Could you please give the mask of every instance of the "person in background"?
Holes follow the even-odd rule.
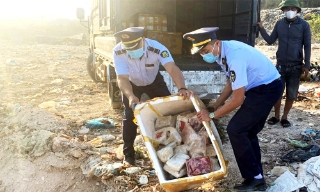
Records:
[[[289,127],[292,125],[288,120],[288,115],[293,103],[297,98],[301,74],[304,73],[304,77],[306,78],[309,72],[311,52],[311,32],[309,24],[297,15],[301,10],[298,0],[285,0],[280,3],[280,8],[284,13],[285,17],[277,21],[271,35],[268,35],[263,26],[263,22],[258,22],[261,35],[268,44],[273,44],[278,38],[278,48],[276,56],[277,60],[276,66],[280,74],[284,86],[283,90],[286,89],[286,98],[283,113],[280,119],[281,96],[274,107],[275,113],[267,122],[271,125],[274,125],[280,121],[281,125],[284,127]],[[302,50],[302,49],[304,49],[304,55]],[[302,63],[304,58],[304,64]]]
[[[176,66],[172,57],[169,51],[165,46],[158,42],[144,37],[144,27],[131,27],[117,33],[114,36],[122,41],[116,45],[113,51],[114,65],[117,76],[118,85],[122,93],[122,101],[124,105],[124,114],[122,126],[122,132],[124,143],[123,152],[125,156],[124,163],[135,165],[135,153],[133,145],[137,132],[137,126],[133,121],[134,117],[133,110],[134,105],[140,103],[140,98],[143,93],[145,93],[152,99],[156,97],[169,96],[170,94],[162,75],[159,72],[159,67],[161,64],[170,75],[178,89],[178,94],[184,97],[184,99],[188,99],[194,93],[186,88],[183,75],[180,69]]]
[[[263,170],[261,162],[261,154],[257,135],[263,128],[269,113],[273,106],[281,96],[283,85],[278,72],[270,60],[262,53],[253,47],[238,41],[221,41],[217,39],[216,32],[220,28],[216,27],[210,28],[203,28],[184,34],[184,38],[192,41],[193,47],[191,51],[194,55],[198,51],[206,62],[212,64],[217,62],[221,67],[228,79],[224,88],[221,94],[214,103],[208,106],[213,112],[208,112],[207,109],[201,109],[197,114],[199,121],[209,121],[223,116],[240,107],[230,121],[227,127],[227,131],[234,153],[240,172],[244,180],[241,184],[234,185],[234,189],[242,191],[266,190],[267,186],[263,176]],[[228,102],[224,102],[233,94],[233,96]]]

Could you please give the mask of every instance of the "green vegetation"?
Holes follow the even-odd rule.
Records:
[[[311,30],[312,34],[312,35],[317,42],[319,42],[320,40],[320,15],[312,14],[311,17],[310,21],[309,19],[308,22],[310,25]]]

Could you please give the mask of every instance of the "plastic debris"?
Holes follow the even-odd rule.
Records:
[[[314,96],[315,94],[315,96],[320,98],[320,88],[316,88],[315,91]]]
[[[110,128],[114,127],[114,120],[109,118],[96,118],[98,119],[93,119],[86,122],[85,121],[85,126],[89,127],[90,128]]]
[[[93,151],[99,152],[101,154],[115,154],[115,150],[111,148],[107,147],[101,147],[99,148],[93,148]]]
[[[289,170],[289,168],[285,166],[276,166],[270,171],[271,173],[272,174],[278,177],[280,176],[285,172]]]
[[[98,167],[97,166],[101,161],[101,157],[97,156],[90,156],[83,164],[82,163],[80,167],[81,169],[83,174],[89,176],[90,172],[96,168],[94,167]]]
[[[63,84],[63,79],[56,79],[50,82],[52,83],[50,84],[61,85]]]
[[[156,176],[156,174],[155,170],[147,170],[148,173],[152,176]]]
[[[290,171],[286,171],[278,178],[275,181],[267,191],[268,192],[285,192],[294,191],[300,188],[305,187],[303,186],[305,185],[298,181],[298,180]]]
[[[90,145],[94,148],[99,147],[102,145],[102,139],[100,138],[95,138],[93,139],[87,143],[92,144]]]
[[[295,150],[292,150],[287,153],[281,157],[282,161],[289,162],[289,163],[294,162],[303,162],[311,158],[312,157],[319,156],[320,154],[320,148],[316,145],[310,145],[304,148],[300,148]]]
[[[298,91],[300,93],[306,93],[308,91],[306,87],[302,85],[300,85]]]
[[[89,129],[84,126],[83,125],[79,131],[78,129],[78,133],[81,134],[86,134],[91,130]]]
[[[320,175],[320,156],[316,156],[318,157],[313,157],[308,160],[302,164],[299,165],[298,176],[297,176],[299,181],[305,185],[310,192],[319,191],[320,181],[319,177]]]
[[[303,140],[306,141],[308,141],[318,139],[320,138],[320,132],[316,130],[312,129],[308,129],[301,133],[302,137],[303,135]]]
[[[97,137],[102,139],[102,143],[103,142],[114,140],[116,139],[116,137],[112,135],[102,135]]]
[[[126,168],[128,169],[124,170],[125,173],[130,174],[134,174],[140,172],[142,169],[139,167],[129,167],[131,168]]]
[[[303,148],[308,146],[308,144],[297,140],[294,140],[287,138],[287,142],[288,140],[292,146],[293,144],[293,146]]]
[[[142,184],[147,184],[148,183],[148,179],[147,175],[141,175],[139,179],[139,184],[144,185]]]

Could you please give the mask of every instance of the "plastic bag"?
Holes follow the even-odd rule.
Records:
[[[211,169],[212,171],[216,171],[221,169],[218,159],[214,157],[210,157],[211,163]]]
[[[188,118],[184,116],[178,115],[177,117],[176,124],[176,128],[179,134],[180,133],[181,133],[185,127],[189,120]]]
[[[203,137],[197,134],[193,128],[188,124],[187,123],[181,134],[182,140],[184,143],[185,144],[189,146],[189,153],[192,158],[197,157],[204,156],[206,151],[206,139]]]
[[[189,145],[189,153],[191,157],[192,158],[205,156],[206,154],[206,142],[204,138],[198,135],[198,137],[196,139],[192,140],[192,141]]]
[[[180,144],[182,140],[181,136],[180,135],[174,127],[166,127],[168,128],[163,128],[155,132],[155,140],[157,141],[161,144],[166,145],[170,143],[175,142],[178,144]]]
[[[174,154],[186,154],[187,156],[188,152],[188,148],[189,149],[188,145],[178,145],[180,146],[176,146],[173,150],[174,150]]]
[[[161,162],[166,163],[173,155],[173,147],[171,146],[167,146],[161,149],[156,152]]]
[[[206,141],[206,145],[211,144],[211,141],[209,136],[207,132],[205,127],[202,127],[200,131],[199,130],[198,135],[202,136],[205,140]]]
[[[182,129],[181,136],[183,143],[189,145],[191,143],[192,139],[196,139],[198,136],[194,129],[191,127],[189,123],[186,123],[183,130]]]
[[[215,157],[217,156],[215,149],[213,146],[214,145],[207,145],[206,148],[206,156]]]
[[[96,118],[98,119],[93,119],[86,122],[85,121],[85,126],[89,128],[110,128],[114,127],[114,121],[113,119],[105,118]]]
[[[175,171],[169,167],[167,167],[169,166],[165,164],[163,168],[163,169],[169,173],[170,174],[177,178],[179,178],[187,174],[187,169],[185,167],[183,168],[179,171]]]
[[[175,171],[180,171],[183,167],[184,165],[185,167],[186,160],[190,158],[188,155],[182,154],[177,154],[175,155],[166,162],[166,165],[171,169]]]
[[[198,119],[196,115],[192,116],[194,117],[189,118],[189,123],[193,129],[197,132],[199,132],[201,130],[202,126],[202,124]]]
[[[310,145],[306,147],[301,149],[301,148],[294,150],[292,150],[287,153],[281,157],[281,159],[282,161],[291,163],[294,162],[303,162],[311,158],[312,157],[319,156],[320,154],[320,148],[316,145]]]

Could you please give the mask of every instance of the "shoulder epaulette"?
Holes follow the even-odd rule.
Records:
[[[148,45],[147,50],[155,53],[158,54],[160,53],[160,50],[150,46],[149,47]]]
[[[119,55],[127,53],[126,52],[126,50],[120,49],[122,50],[115,51],[115,54],[118,56]]]

